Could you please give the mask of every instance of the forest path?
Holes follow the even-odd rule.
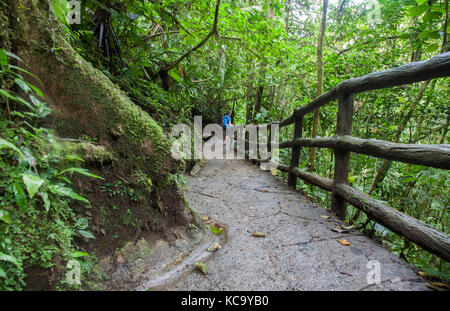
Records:
[[[206,263],[208,274],[204,275],[197,271],[193,271],[166,289],[171,290],[323,290],[426,290],[427,286],[414,268],[390,252],[381,245],[355,230],[339,233],[331,230],[346,225],[330,214],[327,210],[312,203],[304,196],[288,187],[269,172],[261,170],[256,166],[245,160],[210,160],[196,177],[189,177],[189,185],[186,189],[186,196],[190,205],[202,215],[227,226],[228,242]],[[371,270],[367,266],[372,259],[380,263],[381,284],[368,285],[367,276]],[[256,232],[265,233],[265,238],[251,236]],[[340,244],[339,239],[345,239],[350,245]]]

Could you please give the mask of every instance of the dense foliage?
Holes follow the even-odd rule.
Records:
[[[8,58],[20,59],[15,55],[0,49],[0,83],[4,85],[10,83],[25,96],[0,89],[0,93],[6,101],[6,108],[0,116],[0,277],[0,290],[21,289],[25,286],[25,269],[30,268],[52,268],[59,262],[66,262],[78,258],[84,265],[83,269],[89,268],[89,254],[77,249],[73,242],[75,238],[91,239],[95,237],[87,230],[88,220],[83,217],[77,217],[77,212],[90,207],[89,201],[75,192],[68,177],[74,173],[100,178],[77,166],[84,160],[78,156],[67,153],[57,140],[52,131],[41,127],[39,122],[51,113],[48,104],[39,100],[38,96],[43,97],[42,92],[35,86],[25,81],[22,74],[32,74],[22,68],[8,64]],[[61,277],[61,286],[64,286],[65,279]],[[75,204],[77,200],[83,204]]]
[[[191,123],[194,115],[202,115],[205,121],[219,122],[222,114],[233,109],[235,124],[255,123],[260,124],[288,117],[294,109],[310,102],[317,95],[317,45],[322,13],[322,0],[215,0],[149,0],[82,0],[81,24],[70,25],[67,21],[66,0],[52,0],[54,11],[64,28],[71,43],[82,56],[103,72],[168,131],[177,123]],[[48,107],[31,94],[40,90],[20,80],[17,70],[6,63],[6,55],[0,54],[2,69],[0,79],[14,74],[17,86],[30,96],[30,100],[18,99],[17,95],[6,91],[12,85],[2,85],[2,96],[29,108],[8,112],[2,108],[0,151],[2,169],[0,217],[0,276],[7,279],[6,288],[20,288],[23,280],[22,263],[26,256],[28,265],[38,264],[49,268],[56,244],[65,260],[77,255],[71,243],[72,237],[80,232],[69,199],[85,201],[70,190],[65,172],[88,172],[68,167],[80,160],[72,157],[61,158],[51,131],[39,128],[38,121],[50,112]],[[448,0],[381,0],[377,1],[329,0],[323,45],[323,90],[327,91],[343,80],[429,58],[449,49]],[[356,95],[353,136],[406,143],[448,143],[449,103],[449,78]],[[373,157],[352,154],[349,180],[353,186],[444,232],[449,233],[448,218],[450,176],[447,171],[398,163],[386,163]],[[434,256],[370,220],[351,207],[347,221],[375,236],[380,237],[391,250],[423,270],[449,281],[449,263]],[[337,105],[331,104],[320,109],[317,136],[333,136],[335,131]],[[14,242],[25,234],[20,223],[24,221],[28,222],[43,221],[35,230],[41,230],[48,225],[50,232],[42,241]],[[313,172],[326,177],[333,176],[332,152],[317,149]],[[325,207],[330,205],[330,194],[298,181],[298,186]],[[308,115],[304,122],[304,137],[312,137],[313,115]],[[281,141],[291,139],[293,128],[281,130]],[[304,149],[301,158],[301,169],[308,166],[308,150]],[[289,163],[290,151],[280,150],[282,162]],[[373,18],[375,8],[380,7],[379,19]],[[39,149],[44,146],[52,146],[52,152]],[[54,239],[54,244],[47,243],[45,239]]]

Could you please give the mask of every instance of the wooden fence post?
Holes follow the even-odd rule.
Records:
[[[347,206],[346,201],[340,196],[339,196],[335,190],[335,185],[340,184],[348,184],[349,161],[350,157],[350,152],[338,149],[334,149],[335,161],[333,185],[331,205],[331,211],[338,217],[343,220],[345,219]],[[354,94],[346,94],[339,100],[338,109],[336,131],[336,136],[351,135],[352,131],[353,112]]]
[[[301,151],[301,147],[295,145],[292,149],[292,155],[290,164],[290,168],[297,168],[299,165],[300,155]],[[303,115],[295,121],[294,136],[294,140],[302,137],[302,135]],[[290,172],[288,176],[288,185],[294,188],[295,189],[296,188],[297,180],[297,176]]]

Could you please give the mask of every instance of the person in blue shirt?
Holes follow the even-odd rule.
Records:
[[[222,126],[224,130],[225,134],[225,142],[227,145],[230,139],[230,138],[228,135],[226,130],[232,126],[231,113],[230,111],[229,113],[223,116],[222,121]]]

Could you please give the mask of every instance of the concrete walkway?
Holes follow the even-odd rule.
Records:
[[[342,222],[330,215],[328,211],[312,203],[298,192],[290,189],[267,171],[263,171],[246,160],[210,160],[196,177],[190,177],[186,195],[191,206],[197,210],[202,216],[206,216],[227,226],[228,242],[206,263],[208,274],[204,275],[195,270],[167,288],[167,290],[211,290],[215,291],[238,290],[258,291],[265,290],[427,290],[427,286],[413,267],[391,253],[381,245],[355,230],[343,231]],[[380,284],[369,284],[367,280],[368,273],[377,269],[367,264],[375,259],[379,264]],[[266,237],[256,237],[251,234],[257,232],[264,233]]]

